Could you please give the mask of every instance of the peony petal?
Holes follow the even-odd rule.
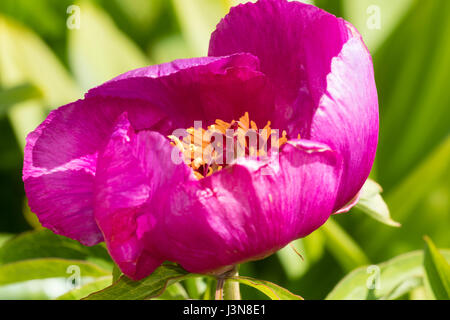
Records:
[[[273,107],[273,97],[266,76],[259,71],[259,62],[257,58],[248,54],[237,54],[218,58],[209,57],[175,61],[170,63],[131,71],[89,91],[87,97],[115,97],[129,99],[137,99],[147,102],[147,106],[138,113],[129,113],[130,120],[136,129],[148,129],[161,131],[165,127],[164,134],[170,134],[174,129],[192,127],[195,121],[203,121],[204,127],[213,123],[218,119],[229,121],[240,118],[245,112],[249,112],[256,121],[266,123]],[[145,116],[147,110],[160,114],[161,122],[156,125]]]
[[[287,130],[289,136],[295,137],[300,133],[303,138],[325,143],[342,155],[344,163],[344,171],[335,210],[338,211],[354,198],[369,175],[374,159],[378,138],[378,102],[373,70],[372,60],[359,34],[353,26],[316,7],[294,1],[278,0],[261,0],[254,4],[247,4],[236,7],[219,24],[211,39],[209,55],[215,56],[247,51],[261,60],[261,71],[268,75],[276,90],[276,113],[273,127]]]
[[[261,71],[269,77],[275,89],[276,95],[276,113],[271,119],[277,119],[276,124],[281,128],[285,122],[300,117],[303,110],[294,110],[293,105],[300,93],[302,100],[311,100],[311,91],[318,87],[323,91],[325,78],[329,71],[331,59],[339,53],[349,34],[344,21],[316,7],[295,1],[291,2],[284,0],[261,0],[256,3],[249,3],[232,8],[229,13],[218,25],[216,31],[212,34],[209,52],[209,56],[219,56],[242,52],[248,52],[258,57],[261,63]],[[290,132],[292,136],[297,136],[298,132]]]
[[[51,112],[45,121],[33,132],[28,136],[24,156],[23,180],[31,211],[36,213],[42,225],[59,234],[78,240],[86,245],[93,245],[104,240],[93,218],[93,181],[95,174],[97,151],[110,132],[120,110],[127,106],[119,99],[115,100],[107,99],[90,99],[69,104]]]
[[[159,239],[160,249],[168,255],[167,259],[180,263],[189,272],[205,272],[253,259],[261,258],[272,253],[297,238],[304,237],[322,225],[331,214],[335,203],[337,188],[341,171],[341,160],[339,156],[324,145],[306,141],[297,141],[284,147],[278,162],[274,160],[266,164],[248,159],[201,180],[180,184],[171,191],[167,200],[158,207],[158,211],[166,213],[159,217]]]
[[[38,177],[30,177],[26,180],[25,187],[26,194],[28,195],[28,203],[32,211],[38,213],[38,217],[42,225],[47,228],[58,234],[66,236],[79,241],[85,245],[94,245],[102,241],[103,238],[92,216],[93,209],[92,192],[94,182],[93,175],[82,169],[73,169],[66,167],[49,174],[44,174]]]
[[[181,119],[183,125],[193,126],[193,119],[202,121],[199,110],[210,109],[208,114],[213,118],[214,108],[219,107],[231,117],[243,114],[236,109],[251,104],[253,109],[269,104],[270,99],[262,98],[269,92],[263,89],[260,95],[260,90],[267,82],[262,74],[255,70],[258,65],[258,60],[250,55],[236,55],[232,57],[195,59],[180,61],[170,64],[142,69],[128,73],[92,91],[85,98],[52,111],[48,117],[27,139],[23,172],[25,188],[31,209],[39,218],[42,224],[56,232],[80,241],[85,244],[92,245],[104,239],[94,221],[92,204],[93,199],[92,180],[95,175],[97,155],[107,142],[119,115],[126,111],[135,129],[149,127],[166,134],[172,133],[174,126],[171,127],[166,118]],[[108,95],[109,89],[116,84],[122,86],[124,97],[118,97],[123,92]],[[142,95],[126,96],[127,88],[128,92],[135,87]],[[82,221],[83,227],[74,227],[74,221]],[[151,80],[150,88],[136,83],[146,83]],[[73,188],[74,182],[80,186],[80,190]]]
[[[258,70],[259,68],[259,60],[255,57],[248,54],[235,54],[228,57],[205,57],[174,60],[174,61],[157,65],[145,67],[129,71],[107,82],[106,84],[110,84],[118,81],[136,78],[157,78],[170,76],[178,73],[181,71],[188,70],[194,68],[206,68],[212,73],[224,73],[229,67],[247,67],[251,69]]]
[[[345,44],[339,56],[333,59],[331,72],[327,78],[327,92],[322,98],[311,122],[310,134],[305,135],[306,138],[325,143],[342,155],[344,162],[343,174],[335,210],[337,210],[349,203],[358,193],[369,176],[375,157],[378,141],[379,124],[377,92],[374,77],[372,60],[365,46],[360,39],[355,37]]]
[[[156,217],[153,208],[153,202],[162,201],[159,193],[180,181],[188,179],[194,179],[191,169],[184,164],[176,165],[171,161],[172,152],[176,149],[171,146],[168,139],[155,132],[149,132],[143,131],[135,134],[126,116],[121,116],[109,142],[99,156],[95,181],[95,218],[104,236],[109,251],[113,259],[124,273],[134,279],[139,279],[149,274],[164,261],[164,257],[160,254],[155,242],[144,246],[140,238],[144,234],[150,234],[154,232]]]

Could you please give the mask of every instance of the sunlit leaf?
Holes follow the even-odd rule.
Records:
[[[423,260],[424,256],[423,251],[417,251],[401,255],[393,259],[378,265],[367,266],[356,269],[339,282],[335,288],[331,291],[327,297],[328,300],[342,300],[353,299],[357,300],[374,299],[385,299],[389,297],[397,297],[408,292],[404,289],[412,290],[414,288],[413,284],[420,286],[422,282],[417,280],[418,277],[423,280],[425,273],[423,266]],[[446,260],[450,262],[450,250],[440,250]]]
[[[74,267],[78,268],[81,277],[93,277],[95,278],[110,275],[110,272],[92,263],[78,260],[69,260],[54,258],[46,258],[42,259],[36,259],[26,260],[0,265],[0,286],[3,285],[37,279],[64,277],[68,277],[71,275],[70,268]]]
[[[31,280],[23,282],[14,283],[6,285],[0,286],[0,300],[46,300],[53,299],[65,293],[68,289],[67,282],[67,278],[48,278],[42,279]]]
[[[9,116],[18,140],[23,149],[26,135],[37,127],[45,118],[48,106],[55,107],[77,99],[81,94],[69,75],[57,58],[42,40],[31,31],[8,18],[0,15],[0,86],[4,89],[10,89],[26,83],[33,85],[42,93],[43,99],[20,103],[9,109]]]
[[[89,300],[141,300],[159,297],[169,285],[188,278],[197,276],[199,275],[190,274],[184,270],[174,265],[163,265],[157,269],[148,277],[139,281],[133,281],[125,276],[121,276],[120,279],[110,286],[98,292],[92,294],[85,299]]]
[[[183,283],[185,287],[190,298],[195,299],[199,299],[206,289],[206,285],[203,278],[190,278],[185,280],[184,279]]]
[[[78,81],[84,90],[91,88],[115,77],[124,72],[141,67],[146,67],[149,63],[148,59],[134,43],[116,27],[114,23],[106,13],[88,1],[83,1],[79,3],[81,16],[79,29],[75,28],[69,31],[69,59],[71,67]]]
[[[342,3],[342,9],[344,17],[355,25],[355,26],[362,35],[366,43],[371,50],[375,50],[386,38],[394,29],[411,6],[413,0],[398,0],[394,1],[388,0],[344,0]],[[328,0],[328,2],[340,2],[342,1]],[[379,25],[377,22],[379,17]]]
[[[450,166],[449,158],[450,160],[450,135],[445,141],[434,150],[427,159],[416,168],[396,189],[389,193],[388,197],[386,199],[391,209],[399,219],[405,218],[414,206],[421,201],[431,188],[434,185],[439,181],[443,174]]]
[[[104,268],[111,270],[111,260],[106,250],[103,246],[99,245],[92,247],[83,246],[78,242],[62,236],[57,235],[46,229],[24,233],[9,240],[0,247],[0,265],[15,262],[22,260],[41,258],[58,258],[82,260],[89,260],[98,264]]]
[[[28,223],[33,229],[41,229],[43,228],[41,224],[37,215],[31,211],[31,209],[29,206],[27,198],[25,196],[23,203],[22,209],[23,215],[25,219]]]
[[[423,277],[417,276],[418,277],[413,277],[409,278],[402,282],[392,289],[389,293],[382,297],[383,300],[393,300],[398,299],[414,290],[414,289],[421,288],[423,285],[424,281]]]
[[[450,264],[445,258],[438,250],[434,244],[429,237],[425,237],[426,247],[425,246],[424,266],[426,273],[426,275],[434,295],[439,300],[450,300]]]
[[[206,0],[192,0],[188,1],[182,0],[172,0],[179,21],[182,29],[182,33],[190,45],[192,54],[195,56],[203,56],[207,55],[208,51],[210,36],[221,18],[223,18],[228,11],[231,5],[230,0],[218,0],[214,1]]]
[[[2,90],[0,87],[0,116],[2,116],[8,112],[11,107],[17,104],[27,100],[41,98],[42,96],[41,92],[34,86],[29,84],[25,84],[14,87]]]
[[[303,239],[303,244],[306,254],[307,252],[308,260],[312,263],[313,263],[317,261],[323,256],[325,249],[325,238],[322,232],[314,232],[313,233],[304,238]]]
[[[450,39],[448,35],[450,31],[450,1],[426,1],[414,0],[413,5],[405,19],[374,55],[374,65],[380,101],[380,121],[382,125],[380,133],[380,141],[377,156],[377,166],[383,170],[378,170],[378,180],[387,192],[391,192],[391,187],[402,181],[418,164],[428,157],[430,152],[438,146],[448,135],[448,128],[450,92],[447,90],[450,79]]]
[[[68,73],[48,46],[35,34],[31,31],[10,19],[0,15],[0,41],[2,50],[0,52],[0,83],[3,88],[10,88],[27,83],[36,87],[42,94],[48,104],[54,107],[58,106],[76,99],[80,96],[79,90]]]
[[[167,287],[166,290],[158,297],[154,299],[156,300],[185,300],[189,298],[188,294],[184,288],[180,283],[173,283],[173,284]]]
[[[292,243],[276,253],[286,274],[290,280],[295,280],[301,278],[309,269],[313,264],[321,258],[325,250],[325,235],[319,231],[311,234],[304,238],[293,241]]]
[[[364,185],[361,191],[360,198],[358,202],[355,207],[359,209],[374,219],[378,221],[387,225],[395,227],[399,227],[401,225],[393,220],[392,221],[389,210],[381,195],[382,190],[381,186],[374,181],[369,178]]]
[[[419,287],[414,289],[409,293],[410,299],[411,300],[432,300],[433,298],[434,297],[430,297],[429,292],[425,287]]]
[[[114,263],[112,273],[112,283],[116,282],[120,277],[121,275],[122,277],[122,273],[118,266]]]
[[[13,234],[0,233],[0,249],[4,243],[8,241],[12,236],[13,238]]]
[[[169,62],[177,59],[181,59],[192,56],[191,50],[181,35],[175,35],[173,36],[165,37],[159,40],[152,45],[151,56],[154,61],[159,64]]]
[[[111,284],[111,276],[107,276],[105,277],[99,278],[80,287],[72,290],[58,297],[57,296],[57,300],[79,300],[87,296],[92,293],[103,289]]]
[[[138,28],[145,30],[152,26],[160,15],[162,14],[161,10],[166,0],[135,0],[131,1],[113,0],[122,11],[127,19],[128,23],[134,24]]]
[[[433,186],[437,184],[450,166],[448,159],[450,158],[450,136],[444,142],[433,151],[429,157],[400,184],[394,190],[389,193],[385,199],[390,209],[395,215],[396,219],[402,222],[408,218],[415,208],[429,193]],[[396,234],[396,230],[385,229],[381,230],[377,230],[378,241],[370,241],[368,248],[372,251],[382,250],[385,246]]]
[[[266,295],[273,300],[302,300],[304,299],[300,296],[292,293],[286,289],[268,281],[250,278],[251,277],[240,276],[236,276],[229,279],[231,279],[245,285],[250,286],[258,290]]]
[[[215,298],[215,284],[214,286],[215,280],[212,278],[206,278],[205,281],[206,288],[204,294],[203,292],[203,296],[200,298],[203,300],[214,300]]]
[[[72,2],[69,0],[57,0],[59,1],[47,0],[34,1],[24,0],[2,0],[0,3],[0,11],[9,16],[27,25],[30,29],[34,30],[39,34],[48,38],[58,38],[63,36],[65,32],[65,15],[60,13]]]
[[[313,232],[313,233],[304,238],[293,241],[292,243],[276,253],[286,274],[290,280],[295,280],[300,278],[310,269],[313,264],[321,258],[325,250],[325,238],[323,232]]]
[[[450,50],[450,2],[428,1],[414,0],[410,10],[394,31],[373,55],[380,105],[380,138],[376,163],[377,180],[385,190],[384,198],[395,220],[402,223],[402,230],[391,229],[373,224],[369,221],[354,226],[358,233],[360,242],[371,256],[383,259],[420,247],[422,234],[427,232],[448,247],[448,223],[443,223],[450,218],[448,207],[449,190],[448,186],[449,174],[450,143],[448,127],[450,92],[447,88],[450,80],[449,54]],[[434,201],[436,193],[442,200]],[[441,202],[439,208],[434,204]]]
[[[303,239],[299,239],[292,242],[287,246],[276,253],[285,272],[289,279],[294,280],[300,278],[307,270],[309,266],[309,257],[304,249],[303,243]],[[303,261],[299,255],[300,251],[303,257]]]

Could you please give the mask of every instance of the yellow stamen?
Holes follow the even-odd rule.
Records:
[[[234,120],[229,123],[219,119],[217,119],[213,125],[208,126],[208,130],[201,128],[189,128],[185,131],[189,134],[182,139],[172,135],[168,137],[171,141],[171,144],[181,150],[185,160],[192,168],[197,179],[201,179],[223,169],[223,167],[232,162],[238,157],[243,156],[251,156],[262,157],[267,155],[267,146],[270,138],[273,132],[270,121],[259,131],[256,123],[250,120],[248,111],[237,122]],[[278,148],[288,142],[287,131],[283,131],[281,136],[278,140]],[[252,130],[256,135],[257,145],[251,145],[250,139],[248,133]],[[225,145],[232,150],[232,159],[225,159],[229,154],[230,150],[226,150]],[[214,137],[214,148],[211,147],[213,135]],[[227,161],[224,165],[219,161]],[[218,139],[218,137],[222,137],[222,141]],[[217,146],[220,150],[214,150]],[[299,140],[301,135],[298,135]],[[273,140],[270,141],[273,145]]]

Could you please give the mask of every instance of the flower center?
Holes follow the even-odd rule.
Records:
[[[185,163],[193,169],[196,177],[201,179],[214,173],[233,163],[237,159],[243,157],[250,157],[258,159],[269,156],[274,148],[278,149],[288,141],[286,130],[282,132],[281,137],[278,131],[271,128],[270,120],[262,129],[258,129],[258,127],[254,121],[250,121],[248,112],[237,121],[234,120],[229,123],[218,119],[205,130],[201,125],[186,129],[182,138],[175,135],[169,136],[172,145],[181,150]]]

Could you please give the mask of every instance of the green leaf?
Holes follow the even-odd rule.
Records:
[[[150,63],[147,58],[137,46],[124,34],[117,28],[112,20],[104,11],[88,1],[83,1],[79,3],[81,15],[80,29],[73,29],[69,31],[69,61],[72,69],[76,77],[82,88],[86,90],[102,83],[130,70],[146,66]]]
[[[133,281],[125,276],[120,277],[120,279],[112,285],[98,292],[92,294],[85,299],[90,300],[141,300],[146,299],[159,298],[169,286],[180,281],[188,279],[202,277],[213,278],[215,277],[196,274],[191,274],[176,265],[168,264],[164,264],[157,269],[148,277],[139,281]],[[241,276],[228,278],[229,281],[235,281],[255,288],[262,292],[274,300],[302,300],[300,296],[296,295],[281,287],[270,282]]]
[[[2,247],[4,243],[5,243],[9,240],[15,235],[12,234],[0,233],[0,248]]]
[[[44,38],[49,39],[64,38],[65,28],[61,27],[65,25],[66,16],[60,12],[64,12],[66,7],[70,5],[70,1],[66,0],[57,1],[47,0],[36,1],[20,0],[2,0],[0,3],[0,11],[26,25]]]
[[[416,289],[423,287],[423,282],[424,284],[423,278],[419,276],[415,277],[412,277],[407,279],[399,284],[391,290],[388,294],[383,297],[383,300],[394,300],[399,298],[411,292]]]
[[[214,300],[215,298],[215,282],[217,281],[210,277],[205,279],[206,281],[205,286],[206,284],[206,288],[201,299],[204,300]]]
[[[432,241],[429,237],[425,237],[426,246],[425,249],[424,262],[424,266],[426,273],[427,279],[435,296],[439,300],[450,300],[450,265],[443,256],[438,250]]]
[[[355,268],[369,263],[369,260],[363,251],[359,246],[344,229],[339,226],[333,219],[329,219],[324,226],[319,229],[324,235],[326,240],[325,244],[328,250],[346,271],[350,271]]]
[[[291,280],[296,280],[302,277],[311,267],[315,263],[322,257],[325,247],[325,238],[323,232],[314,232],[306,237],[294,241],[289,245],[277,252],[277,255],[284,270],[287,276]]]
[[[189,298],[188,294],[183,286],[179,283],[173,283],[172,285],[168,286],[164,292],[159,296],[153,299],[157,300],[185,300]]]
[[[439,180],[442,175],[450,166],[448,160],[450,157],[450,136],[445,139],[445,141],[437,147],[423,163],[414,170],[396,189],[389,193],[387,198],[387,202],[399,218],[403,218],[407,216],[410,211],[420,202],[434,184]]]
[[[217,24],[227,13],[231,4],[230,0],[218,0],[214,1],[206,0],[192,0],[188,1],[182,0],[172,0],[182,31],[182,33],[190,46],[191,50],[193,56],[207,56],[210,37],[211,33],[214,31]]]
[[[366,43],[371,51],[377,48],[395,28],[398,22],[407,12],[410,7],[413,0],[398,0],[394,1],[388,0],[344,0],[342,1],[328,0],[328,2],[337,3],[341,3],[342,10],[346,19],[355,25],[355,26],[362,35]],[[371,22],[371,17],[375,17],[377,8],[379,9],[380,17],[380,29],[376,28]],[[324,2],[320,0],[319,3]]]
[[[236,281],[240,283],[254,288],[258,290],[266,295],[273,300],[302,300],[304,299],[300,296],[292,293],[286,289],[268,281],[255,279],[253,278],[242,276],[237,276],[229,278],[229,280]]]
[[[139,281],[134,281],[125,276],[121,276],[120,279],[110,286],[98,292],[92,294],[85,299],[89,300],[141,300],[155,298],[161,295],[169,285],[191,277],[196,277],[200,275],[191,274],[179,267],[174,265],[162,265],[157,269],[148,277]]]
[[[127,29],[140,33],[148,33],[148,31],[158,23],[158,19],[162,17],[165,13],[164,10],[166,0],[138,0],[128,1],[114,0],[112,1],[106,1],[102,3],[103,5],[113,17],[115,21],[122,20],[122,22],[127,22]],[[112,8],[117,9],[115,13]],[[120,27],[126,27],[121,25],[120,25]]]
[[[121,275],[122,277],[122,273],[118,266],[114,263],[113,267],[112,276],[112,283],[116,282],[120,277]]]
[[[6,285],[0,286],[0,300],[49,300],[54,299],[61,295],[67,291],[67,278],[47,278],[45,279],[29,280],[29,281],[14,283]]]
[[[96,278],[110,275],[109,271],[101,268],[93,263],[77,260],[69,260],[54,258],[46,258],[42,259],[34,259],[21,261],[5,264],[0,266],[0,286],[8,284],[37,279],[65,277],[69,277],[71,273],[69,269],[74,266],[78,267],[80,272],[80,277],[92,277]]]
[[[112,280],[111,276],[105,276],[107,277],[102,277],[95,280],[84,285],[79,288],[74,289],[58,297],[57,296],[57,300],[79,300],[87,296],[92,293],[103,289],[110,285]]]
[[[78,242],[62,236],[57,235],[46,229],[27,232],[13,238],[6,242],[0,249],[0,265],[23,260],[39,258],[59,258],[81,260],[88,260],[98,264],[108,270],[112,270],[112,262],[106,249],[101,245],[91,247],[83,246]]]
[[[28,83],[36,87],[43,95],[48,103],[54,107],[58,106],[76,99],[80,96],[79,90],[67,71],[49,47],[32,31],[10,19],[0,15],[0,30],[2,49],[2,55],[0,55],[0,85],[5,88],[9,88]]]
[[[177,34],[177,35],[168,36],[160,39],[156,40],[151,49],[151,56],[153,61],[158,64],[165,63],[178,59],[185,58],[191,56],[190,49],[188,45],[185,41],[182,36]]]
[[[450,136],[445,141],[432,152],[430,156],[426,159],[403,181],[393,190],[387,195],[386,199],[391,211],[395,213],[396,218],[404,223],[404,222],[430,191],[435,184],[439,182],[444,174],[450,166],[448,159],[450,158]],[[378,230],[377,234],[379,241],[371,241],[367,247],[371,252],[384,250],[385,245],[391,242],[396,233],[386,227],[384,230]],[[369,228],[365,231],[369,233]]]
[[[47,113],[47,106],[56,107],[77,99],[81,95],[78,88],[51,49],[35,34],[30,30],[10,19],[0,15],[0,40],[1,44],[0,65],[0,86],[8,89],[28,83],[39,89],[45,99],[39,99],[17,104],[9,110],[9,115],[14,131],[23,151],[26,135],[37,127],[44,119]]]
[[[355,207],[362,211],[374,219],[389,226],[398,227],[402,226],[397,222],[396,222],[391,218],[389,210],[381,195],[382,190],[381,186],[374,181],[369,178],[364,185],[361,191],[360,198],[358,202]]]
[[[343,5],[342,1],[328,0],[315,0],[314,3],[317,7],[321,8],[339,17],[343,17]]]
[[[1,90],[0,88],[0,116],[2,116],[8,112],[11,107],[15,105],[24,101],[30,100],[42,97],[42,93],[35,86],[28,84],[24,84],[12,88]]]
[[[423,266],[423,261],[424,255],[423,251],[416,251],[398,256],[393,259],[378,265],[368,266],[362,267],[355,270],[342,279],[337,285],[329,294],[326,299],[331,300],[356,300],[396,298],[421,285],[425,276],[425,272]],[[447,261],[450,261],[450,250],[440,250]]]
[[[403,180],[416,166],[428,156],[430,151],[436,148],[448,135],[448,128],[450,92],[447,90],[450,79],[450,39],[448,35],[450,31],[450,2],[428,1],[415,0],[408,14],[392,35],[374,55],[374,62],[377,84],[380,95],[380,121],[383,125],[380,135],[380,147],[377,153],[378,173],[378,179],[389,193],[391,187]]]
[[[183,281],[183,283],[190,298],[195,299],[199,299],[206,289],[206,285],[203,279],[201,278],[191,278]]]
[[[299,279],[308,269],[309,265],[309,261],[308,254],[304,250],[303,239],[299,239],[292,242],[287,246],[280,250],[276,253],[284,270],[286,274],[290,280],[294,280]],[[296,252],[296,251],[300,253],[304,259],[301,258]]]

